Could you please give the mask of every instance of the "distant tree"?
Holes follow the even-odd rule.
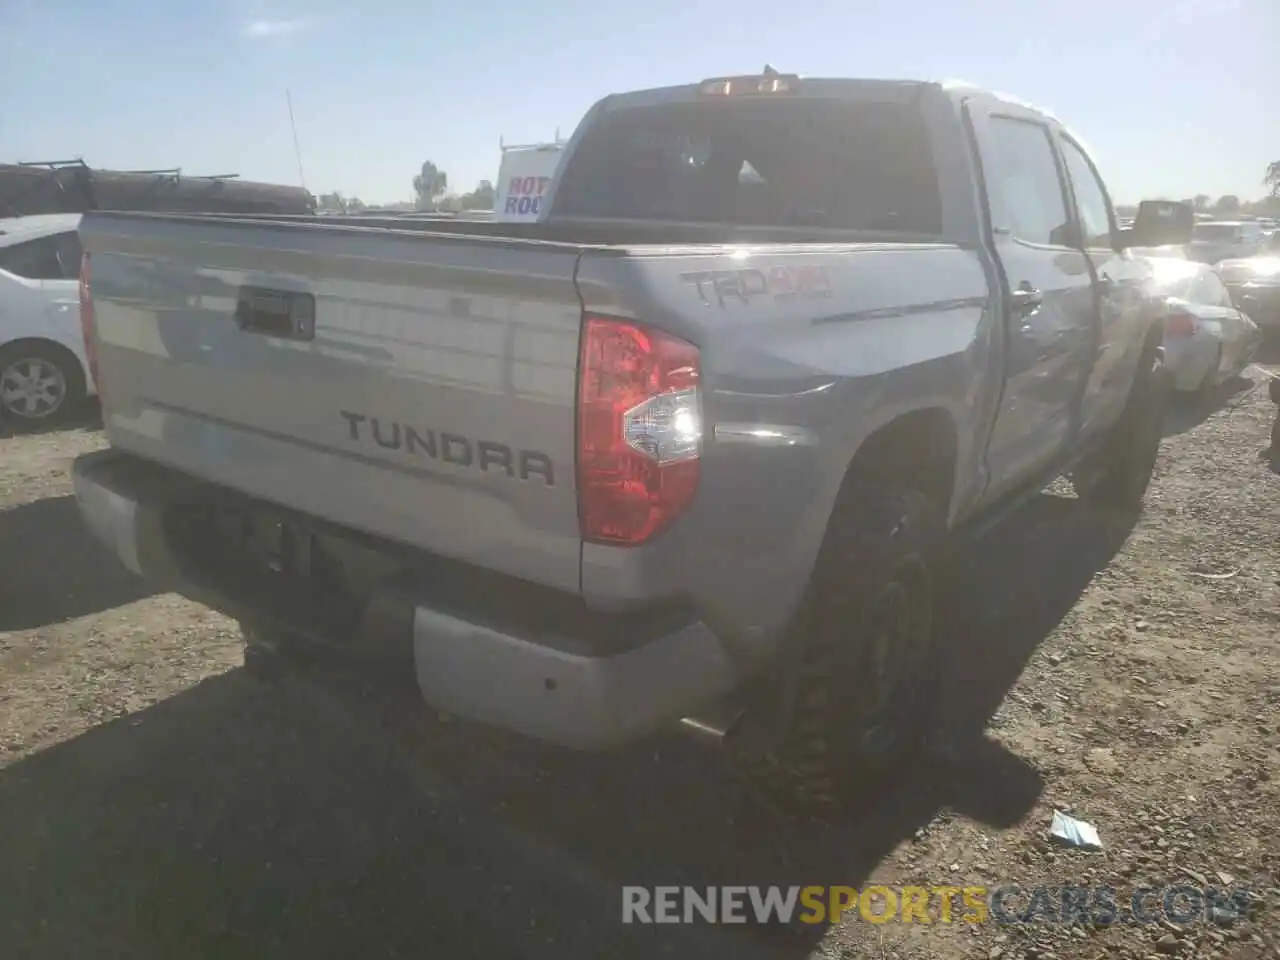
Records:
[[[347,209],[347,202],[343,196],[339,191],[334,191],[330,193],[321,194],[318,200],[317,206],[319,210],[332,212],[345,213]]]
[[[1222,195],[1214,204],[1214,212],[1219,215],[1230,215],[1239,212],[1241,206],[1241,202],[1238,196],[1232,195]]]
[[[1191,202],[1196,211],[1206,211],[1209,207],[1211,199],[1208,195],[1202,194],[1197,194]]]
[[[317,202],[317,209],[326,212],[334,212],[342,214],[363,212],[368,206],[358,197],[345,197],[339,190],[334,192],[321,194]]]
[[[482,180],[474,192],[464,194],[461,200],[463,210],[492,210],[496,201],[496,191],[492,183],[487,180]]]
[[[1263,182],[1269,189],[1271,198],[1280,198],[1280,160],[1269,163]]]
[[[413,178],[413,188],[417,198],[418,209],[425,210],[432,209],[435,205],[437,198],[444,194],[448,187],[448,181],[447,174],[437,168],[435,164],[430,161],[423,161],[420,173]]]

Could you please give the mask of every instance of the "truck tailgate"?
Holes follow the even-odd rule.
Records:
[[[578,251],[571,246],[342,227],[119,214],[89,214],[80,229],[89,260],[105,428],[112,445],[250,495],[417,547],[563,590],[579,591],[580,544],[574,476],[575,394],[581,307],[573,281]]]

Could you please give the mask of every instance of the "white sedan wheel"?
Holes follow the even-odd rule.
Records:
[[[33,344],[29,348],[11,346],[0,352],[0,417],[12,423],[28,426],[37,426],[54,422],[84,394],[83,377],[74,358],[68,354],[65,358],[57,351],[42,344]]]

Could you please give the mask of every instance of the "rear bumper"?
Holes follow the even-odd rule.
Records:
[[[625,653],[602,658],[567,653],[524,638],[463,621],[419,605],[415,607],[413,621],[414,661],[418,686],[427,702],[457,714],[496,725],[541,740],[579,748],[596,748],[625,743],[673,722],[729,691],[733,684],[733,666],[723,648],[705,624],[695,623]]]
[[[622,744],[676,722],[732,690],[740,678],[737,666],[715,634],[701,621],[687,622],[617,653],[598,655],[577,650],[566,639],[502,628],[437,608],[399,586],[376,590],[367,607],[397,612],[361,622],[364,630],[376,622],[393,643],[410,649],[417,683],[425,701],[450,712],[563,746],[590,749]],[[199,497],[205,485],[165,469],[110,450],[79,457],[72,468],[75,494],[86,525],[132,572],[235,617],[263,620],[307,632],[300,624],[195,577],[174,549],[166,532],[165,513],[174,503]]]

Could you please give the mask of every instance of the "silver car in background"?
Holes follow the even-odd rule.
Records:
[[[1258,256],[1220,262],[1216,268],[1231,292],[1234,302],[1262,329],[1264,337],[1280,337],[1280,231],[1271,235],[1268,251]]]
[[[1233,304],[1230,292],[1214,268],[1194,261],[1169,258],[1152,258],[1153,275],[1151,293],[1161,301],[1164,314],[1166,364],[1173,374],[1176,388],[1183,391],[1206,391],[1238,375],[1249,365],[1261,341],[1259,326]]]
[[[1189,259],[1211,264],[1230,258],[1250,257],[1262,252],[1268,239],[1262,225],[1256,221],[1204,221],[1195,224],[1188,250]]]

